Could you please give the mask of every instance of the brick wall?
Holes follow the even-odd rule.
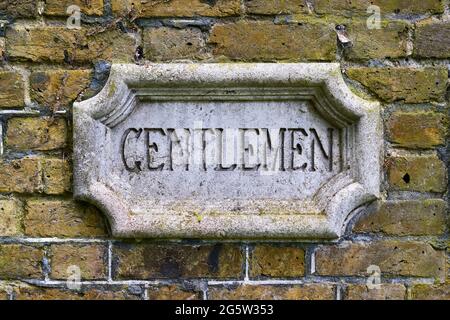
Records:
[[[450,298],[448,215],[448,77],[450,66],[450,2],[446,0],[219,0],[144,0],[45,0],[0,0],[0,94],[0,299],[229,299],[252,298],[281,299],[421,299]],[[146,61],[249,62],[340,62],[348,84],[358,95],[383,102],[385,168],[382,200],[355,216],[344,238],[335,243],[309,242],[278,242],[124,241],[110,237],[104,216],[95,208],[72,200],[71,187],[71,106],[74,101],[91,97],[99,91],[107,78],[111,62],[146,63]],[[66,9],[74,3],[82,9],[82,30],[68,29]],[[366,11],[371,3],[380,7],[380,29],[367,29],[366,22],[371,14]],[[368,289],[369,265],[380,267],[382,285],[377,289]],[[74,265],[81,271],[82,285],[80,290],[72,290],[66,285],[73,280]]]

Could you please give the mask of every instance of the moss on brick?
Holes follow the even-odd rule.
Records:
[[[360,82],[370,90],[387,102],[402,101],[406,103],[421,103],[433,101],[444,101],[447,85],[448,72],[446,68],[434,67],[421,68],[419,69],[402,67],[396,68],[384,67],[386,68],[378,68],[358,67],[347,69],[347,75],[352,79]]]

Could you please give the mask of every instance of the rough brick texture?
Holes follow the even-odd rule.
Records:
[[[0,199],[0,237],[9,236],[20,236],[23,232],[22,227],[22,223],[23,213],[22,206],[20,202],[14,199]]]
[[[357,232],[374,233],[383,233],[389,235],[396,235],[400,236],[413,235],[442,235],[447,229],[447,206],[444,200],[431,199],[420,201],[407,200],[399,201],[389,201],[375,204],[370,210],[357,221],[353,231]]]
[[[34,278],[41,279],[43,278],[42,268],[43,252],[42,248],[39,248],[25,245],[15,244],[2,244],[0,247],[0,279],[30,279]]]
[[[305,273],[305,253],[303,249],[292,247],[277,247],[265,245],[261,245],[256,247],[255,247],[252,253],[252,261],[250,275],[253,277],[302,277]]]
[[[104,0],[88,0],[90,1],[82,0],[47,0],[45,5],[45,9],[44,13],[47,15],[56,16],[64,16],[69,15],[67,12],[69,7],[74,5],[80,8],[81,13],[88,15],[96,15],[98,16],[103,14],[104,6]]]
[[[6,137],[6,146],[11,149],[23,151],[30,150],[34,150],[45,151],[64,148],[66,144],[67,134],[67,129],[66,120],[63,118],[11,118],[8,122],[8,127]]]
[[[23,80],[21,75],[15,72],[0,71],[0,88],[2,88],[0,92],[0,108],[24,107],[24,93]]]
[[[282,60],[331,60],[335,58],[336,44],[336,37],[332,25],[320,22],[316,23],[300,25],[276,25],[270,22],[241,22],[234,24],[214,25],[209,41],[215,47],[213,51],[214,55],[219,56],[224,56],[233,60],[250,60],[259,61]]]
[[[75,266],[79,268],[81,279],[92,280],[107,279],[107,249],[105,245],[99,244],[80,245],[62,244],[51,246],[51,270],[50,277],[54,279],[66,279],[73,275],[75,270],[70,267]]]
[[[211,1],[193,0],[178,0],[166,1],[154,0],[146,1],[118,0],[112,0],[112,9],[114,13],[121,15],[131,15],[137,17],[182,17],[205,16],[217,17],[234,16],[240,14],[241,10],[240,0],[221,0],[210,2]]]
[[[434,249],[430,244],[415,242],[408,242],[392,241],[377,241],[369,243],[344,243],[338,246],[325,246],[319,247],[315,253],[316,265],[316,273],[320,275],[351,275],[368,276],[368,266],[374,265],[379,266],[384,276],[400,276],[433,277],[441,279],[445,273],[445,252]]]
[[[450,22],[436,22],[432,20],[427,20],[417,24],[416,28],[414,46],[414,55],[418,57],[437,58],[446,58],[450,57]]]
[[[358,68],[351,68],[347,70],[348,77],[360,82],[382,99],[388,102],[392,102],[401,100],[407,103],[421,103],[431,101],[443,101],[446,92],[448,73],[446,68],[425,68],[421,69],[401,68],[371,68],[362,67]]]
[[[0,19],[5,26],[0,28],[0,299],[71,300],[140,299],[163,300],[240,299],[328,299],[332,300],[449,299],[450,261],[448,186],[450,20],[448,16],[449,0],[64,0],[0,0]],[[352,91],[361,97],[381,102],[382,159],[380,199],[353,214],[344,238],[331,243],[322,239],[256,240],[238,239],[234,242],[193,239],[118,239],[111,236],[109,222],[99,208],[73,199],[72,104],[93,96],[104,87],[112,63],[148,65],[153,62],[176,63],[340,62],[343,77]],[[79,6],[82,16],[80,29],[67,28],[70,5]],[[376,290],[367,287],[370,266],[381,268],[381,284]],[[82,285],[79,291],[65,285],[79,268]],[[375,5],[380,9],[380,28],[373,28],[377,13]]]
[[[335,300],[335,290],[332,285],[320,284],[308,284],[306,285],[278,286],[263,285],[257,286],[244,285],[237,287],[210,287],[208,297],[212,300]]]
[[[187,59],[198,60],[206,58],[205,42],[201,30],[196,28],[180,29],[162,27],[159,28],[146,29],[143,36],[144,42],[144,54],[146,58],[156,61],[167,60],[172,60]]]
[[[350,285],[346,288],[345,293],[345,299],[348,300],[402,300],[406,299],[406,287],[402,284],[383,284],[370,289],[367,285]]]
[[[444,5],[442,1],[404,0],[356,0],[352,1],[344,0],[316,0],[315,2],[316,12],[323,14],[330,13],[341,15],[346,15],[351,16],[355,14],[370,15],[367,11],[367,8],[372,5],[378,6],[382,13],[416,14],[433,13],[440,13],[444,11]]]
[[[34,72],[30,75],[31,97],[32,100],[42,106],[51,108],[56,110],[70,105],[89,85],[91,81],[91,70],[53,70],[51,71],[44,71]]]
[[[243,268],[243,254],[240,246],[230,245],[212,245],[190,246],[164,245],[146,245],[132,246],[124,244],[113,248],[116,268],[114,276],[119,279],[140,279],[163,278],[234,278],[242,276]]]
[[[14,60],[40,62],[58,62],[60,63],[87,62],[99,59],[105,59],[123,62],[132,61],[135,49],[135,40],[128,34],[124,33],[117,29],[106,30],[88,29],[69,29],[62,27],[30,28],[16,27],[18,28],[9,28],[6,33],[6,49],[10,58]]]
[[[25,235],[33,237],[93,237],[104,236],[106,232],[103,218],[98,211],[89,206],[68,200],[57,200],[36,198],[28,200],[26,204],[26,211],[24,219]]]
[[[360,60],[407,57],[407,44],[409,25],[408,23],[395,21],[396,22],[387,21],[383,21],[381,29],[368,29],[365,20],[350,24],[347,28],[347,31],[352,42],[351,46],[347,51],[347,57],[352,60]]]
[[[426,112],[393,112],[387,122],[387,132],[389,141],[401,147],[414,148],[431,148],[445,144],[445,140],[447,132],[448,120],[444,113]]]
[[[447,180],[445,164],[436,156],[413,156],[403,157],[400,156],[387,159],[388,165],[388,180],[394,190],[405,190],[423,192],[445,192],[447,188]]]

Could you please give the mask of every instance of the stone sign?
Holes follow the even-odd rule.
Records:
[[[189,64],[113,65],[108,83],[98,96],[74,105],[74,189],[76,198],[90,202],[102,209],[109,219],[114,236],[122,237],[183,238],[226,238],[235,239],[280,238],[331,239],[341,236],[351,213],[378,198],[380,185],[381,124],[378,103],[366,101],[354,95],[345,84],[338,64]]]

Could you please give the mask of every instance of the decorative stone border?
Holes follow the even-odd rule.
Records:
[[[185,238],[272,239],[335,239],[343,234],[350,214],[356,209],[369,203],[380,196],[382,129],[379,103],[366,101],[351,92],[342,77],[339,63],[309,63],[283,64],[152,64],[144,66],[130,65],[112,65],[110,77],[104,89],[94,98],[74,104],[74,193],[76,198],[90,202],[104,211],[110,222],[115,237]],[[311,214],[310,208],[302,214],[241,214],[237,213],[205,215],[200,222],[190,213],[182,210],[163,214],[144,214],[149,208],[139,208],[138,213],[127,201],[123,190],[114,189],[114,183],[107,182],[115,179],[102,161],[111,157],[109,134],[114,127],[126,120],[140,101],[216,101],[250,101],[255,98],[273,101],[282,100],[286,98],[311,102],[325,119],[343,131],[346,151],[343,171],[322,186],[311,201],[317,213]],[[226,89],[232,87],[232,92]]]

